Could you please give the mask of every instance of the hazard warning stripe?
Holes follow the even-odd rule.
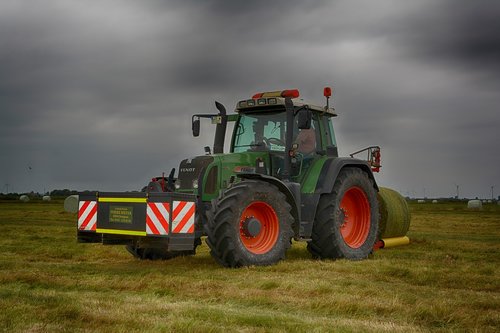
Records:
[[[147,209],[146,220],[146,233],[154,235],[169,235],[169,226],[170,208],[169,203],[162,203],[160,202],[156,203],[148,203]]]
[[[172,218],[172,233],[194,233],[195,208],[195,202],[174,201],[173,204],[174,210]]]
[[[97,223],[97,201],[81,201],[79,202],[78,225],[78,229],[85,231],[95,231]]]

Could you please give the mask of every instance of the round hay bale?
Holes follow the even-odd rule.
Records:
[[[408,205],[404,197],[392,189],[380,187],[378,194],[379,210],[380,214],[379,231],[380,238],[388,238],[405,236],[409,229],[410,223],[410,213]]]
[[[70,213],[74,213],[78,212],[79,199],[78,195],[71,195],[67,197],[64,202],[64,209],[65,211]]]
[[[435,200],[432,200],[433,205],[434,204],[438,203],[438,200],[434,199]]]
[[[480,209],[482,208],[482,204],[481,200],[475,199],[473,200],[469,200],[467,206],[468,209]]]
[[[25,195],[21,195],[19,199],[19,200],[23,202],[27,202],[31,200],[30,199],[29,196]]]
[[[42,197],[42,200],[45,201],[51,201],[51,197],[47,195],[46,195]]]

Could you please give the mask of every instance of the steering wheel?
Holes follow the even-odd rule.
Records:
[[[275,145],[279,145],[285,147],[285,142],[280,139],[272,137],[273,138],[263,138],[263,139],[267,146],[270,146],[271,144]]]

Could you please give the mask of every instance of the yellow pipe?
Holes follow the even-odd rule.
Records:
[[[383,243],[384,243],[383,248],[395,247],[398,246],[407,245],[411,242],[410,241],[409,237],[405,236],[401,237],[399,237],[382,239]]]

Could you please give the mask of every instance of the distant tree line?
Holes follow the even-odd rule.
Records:
[[[49,195],[54,198],[61,197],[65,198],[70,195],[74,195],[80,193],[94,193],[97,191],[90,191],[88,190],[84,191],[80,191],[65,189],[56,189],[49,192],[44,193],[30,192],[16,193],[18,192],[6,193],[0,193],[0,200],[18,200],[21,195],[26,195],[33,199],[40,198],[45,195]]]

